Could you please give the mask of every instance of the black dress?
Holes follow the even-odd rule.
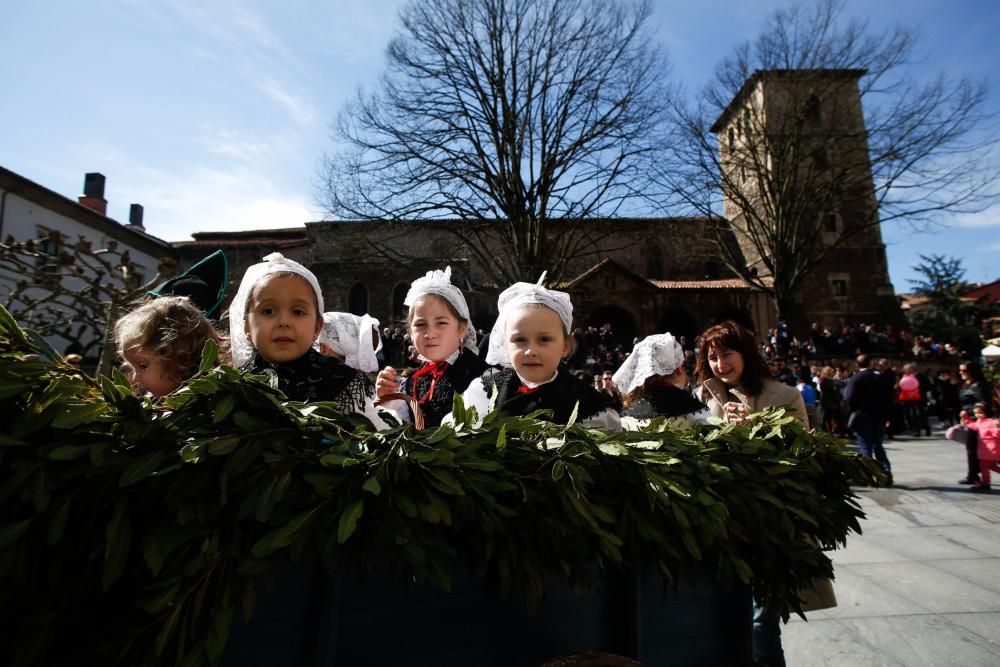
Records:
[[[473,380],[481,376],[489,367],[477,354],[466,348],[462,348],[460,355],[452,365],[442,361],[435,364],[426,364],[413,374],[402,381],[400,391],[417,399],[423,412],[426,427],[435,427],[441,424],[444,417],[452,411],[453,400],[456,393],[461,394],[466,390]]]
[[[278,388],[291,400],[302,402],[329,401],[335,402],[342,411],[365,414],[366,400],[374,395],[374,385],[364,373],[352,368],[332,357],[327,357],[310,348],[306,354],[290,362],[278,363],[267,362],[257,353],[241,370],[252,374],[276,375]]]
[[[707,406],[688,392],[675,386],[657,386],[646,392],[644,396],[624,410],[623,416],[639,419],[652,419],[658,417],[673,417],[693,414],[707,410]]]
[[[593,417],[607,409],[615,409],[614,399],[608,394],[595,390],[592,386],[566,371],[560,371],[553,381],[532,389],[525,386],[512,368],[489,370],[481,377],[487,396],[492,395],[495,389],[499,391],[496,406],[503,416],[522,416],[538,410],[546,409],[554,411],[549,421],[561,424],[567,423],[578,402],[577,423]]]

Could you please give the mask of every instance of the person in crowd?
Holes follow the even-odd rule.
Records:
[[[868,355],[859,355],[857,359],[858,372],[848,381],[844,393],[845,399],[851,412],[848,422],[848,427],[855,435],[862,455],[876,459],[890,475],[889,485],[891,486],[891,465],[883,445],[887,420],[892,409],[895,383],[889,384],[871,367]]]
[[[920,437],[922,422],[921,410],[924,398],[921,393],[919,380],[916,374],[916,367],[912,364],[906,364],[903,368],[903,374],[898,383],[898,400],[903,412],[903,423],[906,429],[916,437]]]
[[[802,396],[803,402],[808,418],[809,426],[816,429],[818,422],[819,394],[809,378],[800,376],[797,383],[796,387]]]
[[[564,425],[575,412],[576,422],[587,427],[610,431],[620,431],[620,417],[610,396],[591,387],[569,372],[560,369],[560,363],[570,352],[569,333],[572,329],[572,302],[567,293],[542,287],[545,274],[537,284],[519,282],[503,291],[498,300],[499,314],[491,334],[487,361],[500,367],[488,370],[470,385],[463,396],[466,406],[475,408],[480,415],[485,415],[494,396],[496,409],[504,416],[526,415],[538,410],[550,410],[549,420]]]
[[[945,368],[940,370],[934,384],[934,393],[937,398],[936,409],[937,416],[943,426],[949,427],[958,423],[960,410],[959,387],[955,382],[951,371]]]
[[[323,316],[323,326],[316,342],[316,348],[325,356],[332,356],[354,369],[367,373],[372,373],[378,370],[378,354],[382,349],[382,341],[378,331],[379,321],[366,314],[362,316],[340,312],[325,312]]]
[[[623,398],[621,393],[613,380],[613,372],[609,369],[605,369],[601,376],[601,386],[599,390],[611,396],[616,410],[620,412],[623,406]]]
[[[729,421],[745,419],[749,414],[775,405],[787,405],[802,425],[808,427],[808,419],[801,393],[793,386],[789,386],[772,378],[749,330],[732,321],[725,321],[706,330],[699,339],[697,371],[703,379],[702,383],[695,391],[695,396],[706,404],[712,415]],[[784,667],[785,663],[781,642],[780,619],[755,597],[753,611],[753,657],[756,664]],[[826,581],[817,583],[814,610],[836,605],[831,583]]]
[[[989,417],[984,403],[980,402],[973,406],[973,418],[967,416],[962,420],[971,433],[977,434],[977,451],[981,480],[973,484],[970,491],[980,493],[991,493],[991,471],[1000,472],[1000,425],[996,419]]]
[[[420,406],[427,427],[437,427],[452,409],[454,396],[465,391],[473,380],[481,376],[488,366],[479,356],[476,330],[472,322],[467,302],[461,290],[451,282],[451,266],[442,271],[436,270],[413,282],[404,300],[404,305],[408,307],[407,325],[416,353],[422,365],[401,383],[395,369],[388,366],[379,373],[376,384],[379,397],[383,400],[395,392],[412,396]],[[385,404],[404,419],[410,419],[409,409],[401,399],[395,399]]]
[[[278,253],[273,253],[247,269],[229,311],[229,328],[234,366],[245,372],[268,376],[274,386],[292,400],[301,402],[332,401],[343,411],[363,415],[379,429],[388,428],[374,403],[374,386],[365,374],[331,357],[325,357],[313,347],[323,327],[323,296],[315,275],[301,264]]]
[[[684,368],[684,352],[680,343],[669,333],[651,335],[636,344],[632,353],[613,376],[613,383],[624,392],[624,407],[622,423],[624,430],[641,430],[646,427],[656,418],[666,418],[670,428],[688,428],[701,418],[695,417],[707,412],[707,407],[687,390],[688,378]]]
[[[124,360],[123,369],[137,391],[147,392],[158,398],[171,393],[197,372],[205,343],[212,339],[224,353],[223,340],[201,310],[192,303],[188,297],[169,296],[156,298],[139,306],[119,319],[115,324],[114,335],[117,354]]]
[[[822,429],[828,433],[840,433],[843,419],[841,407],[843,399],[840,387],[836,381],[836,370],[830,366],[826,366],[821,369],[819,376],[820,404],[823,422]]]
[[[964,362],[959,365],[959,369],[962,385],[959,391],[960,416],[963,421],[971,419],[974,407],[978,403],[982,403],[987,416],[992,417],[992,386],[986,379],[979,365],[972,362]],[[966,441],[967,465],[967,476],[959,481],[960,484],[976,484],[980,482],[979,471],[978,444],[978,433],[972,429]]]

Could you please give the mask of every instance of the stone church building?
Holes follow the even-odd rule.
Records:
[[[710,224],[728,224],[738,229],[739,219],[679,218],[599,219],[588,222],[593,228],[593,252],[570,263],[558,287],[572,294],[575,326],[611,324],[620,342],[629,347],[634,337],[667,331],[690,338],[721,319],[736,318],[763,333],[776,322],[771,300],[728,271],[715,245]],[[385,325],[399,324],[405,317],[403,300],[411,281],[429,270],[451,265],[454,281],[466,291],[475,325],[486,330],[496,316],[496,293],[505,286],[495,286],[450,228],[462,221],[320,221],[289,229],[195,233],[192,241],[177,243],[181,271],[216,249],[225,250],[229,263],[232,296],[247,266],[276,250],[314,270],[324,291],[326,309],[371,314]],[[864,322],[895,323],[900,317],[889,275],[884,245],[878,225],[866,229],[832,251],[811,274],[799,297],[808,320],[834,325]],[[801,85],[797,77],[778,84],[760,73],[753,76],[713,128],[723,146],[741,117],[739,106],[746,100],[777,94],[778,86]],[[856,123],[860,117],[857,71],[838,75],[837,94],[857,109],[857,116],[834,120],[829,131],[837,131],[837,123]],[[740,245],[749,267],[760,261],[734,232],[732,243]],[[850,225],[851,210],[828,215],[830,225]]]

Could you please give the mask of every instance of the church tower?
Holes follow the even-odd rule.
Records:
[[[902,318],[889,277],[886,255],[881,233],[859,87],[864,70],[758,70],[750,76],[710,130],[718,136],[724,211],[750,270],[781,287],[795,284],[781,310],[800,327],[816,321],[834,326],[844,323],[899,324]]]

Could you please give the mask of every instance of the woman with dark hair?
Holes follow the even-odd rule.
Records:
[[[697,398],[707,405],[712,415],[730,420],[742,418],[751,413],[776,405],[789,405],[796,416],[804,426],[808,427],[808,418],[801,394],[796,388],[776,381],[771,377],[766,363],[760,354],[752,333],[734,321],[725,321],[706,330],[700,337],[696,373],[704,380],[695,393]]]
[[[959,391],[959,400],[961,408],[960,419],[965,420],[974,419],[973,412],[974,406],[978,403],[983,403],[986,417],[992,417],[992,385],[985,377],[981,368],[978,364],[971,362],[962,362],[959,367],[959,373],[962,381],[962,385]],[[967,452],[967,476],[958,482],[961,484],[980,484],[979,472],[980,470],[978,454],[978,434],[974,431],[968,430],[965,445]]]
[[[695,391],[695,396],[707,405],[712,415],[731,421],[743,420],[750,414],[775,405],[788,405],[803,426],[808,427],[808,418],[801,393],[795,388],[773,379],[750,331],[733,321],[725,321],[706,330],[699,339],[697,371],[703,382]],[[785,667],[785,662],[781,642],[780,619],[755,597],[753,608],[753,656],[755,664],[777,667]],[[837,606],[832,584],[828,579],[814,582],[812,589],[802,591],[805,610],[817,610]]]

